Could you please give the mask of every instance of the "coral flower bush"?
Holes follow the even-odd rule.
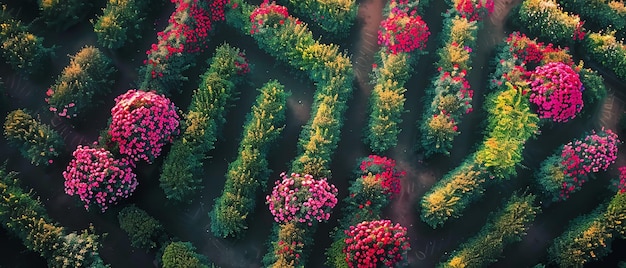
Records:
[[[348,237],[344,240],[347,246],[344,250],[346,254],[346,261],[349,267],[394,267],[395,264],[406,259],[406,252],[411,248],[406,233],[406,228],[396,224],[392,224],[390,220],[375,220],[377,221],[362,222],[344,231]]]
[[[264,27],[270,26],[274,26],[278,24],[283,25],[285,21],[289,16],[287,8],[283,6],[278,5],[274,2],[270,2],[266,0],[250,14],[250,20],[252,23],[252,28],[251,33],[255,33],[259,31]]]
[[[361,161],[359,168],[363,175],[361,177],[364,179],[373,175],[371,183],[380,184],[384,195],[388,195],[392,197],[400,192],[401,187],[400,180],[406,173],[405,171],[400,171],[396,170],[396,164],[395,160],[389,158],[376,155],[371,155]]]
[[[570,66],[560,62],[550,62],[545,65],[537,67],[531,77],[531,89],[530,102],[534,103],[537,107],[537,112],[541,118],[549,118],[556,122],[565,122],[576,117],[583,107],[583,102],[582,93],[583,87],[578,73]]]
[[[387,18],[381,22],[380,29],[378,32],[378,44],[386,47],[389,53],[393,53],[404,52],[408,53],[416,49],[424,49],[430,33],[428,27],[419,15],[416,14],[416,10],[408,11],[408,8],[400,8],[394,5],[391,9]]]
[[[65,181],[65,191],[69,196],[77,195],[85,203],[84,207],[88,210],[96,206],[100,208],[102,212],[106,211],[109,205],[116,204],[119,200],[129,197],[133,192],[138,184],[136,177],[127,161],[115,159],[112,153],[102,148],[93,148],[79,145],[73,153],[73,157],[63,174]]]
[[[334,185],[328,183],[325,178],[320,180],[315,180],[312,176],[307,174],[303,176],[293,172],[289,177],[285,173],[281,173],[282,180],[276,181],[276,185],[273,189],[272,193],[266,197],[266,202],[276,222],[281,223],[296,221],[302,223],[307,223],[310,227],[314,221],[318,222],[327,221],[330,217],[330,211],[337,203],[337,190]]]
[[[163,146],[172,141],[173,137],[179,133],[179,116],[173,103],[165,97],[156,93],[136,90],[130,90],[115,99],[116,103],[111,111],[112,115],[112,120],[108,132],[112,141],[118,144],[120,153],[128,158],[133,164],[140,160],[144,160],[150,163],[160,155]]]

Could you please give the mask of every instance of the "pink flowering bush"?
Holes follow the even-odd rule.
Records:
[[[106,211],[109,205],[116,204],[119,200],[129,197],[133,192],[138,184],[136,177],[129,164],[125,159],[119,160],[114,158],[112,153],[102,148],[93,148],[79,145],[73,153],[73,157],[63,174],[65,181],[65,191],[69,196],[77,195],[85,203],[84,207],[88,210],[96,206],[100,208],[102,212]]]
[[[111,141],[115,142],[119,147],[119,152],[123,155],[128,158],[129,162],[133,164],[140,160],[144,160],[151,164],[160,154],[163,146],[173,141],[173,137],[179,133],[179,117],[177,113],[177,109],[171,101],[162,95],[150,92],[135,90],[129,90],[129,91],[117,97],[115,106],[111,109],[112,119],[108,131]]]
[[[494,9],[494,0],[455,0],[455,8],[458,13],[464,18],[466,18],[471,21],[477,21],[483,19],[492,13]]]
[[[383,194],[388,195],[392,197],[400,192],[401,186],[400,181],[400,177],[404,176],[407,172],[395,170],[396,164],[395,160],[389,158],[376,155],[371,155],[362,160],[359,166],[363,178],[373,174],[373,179],[375,183],[379,183],[383,190]]]
[[[626,193],[626,166],[623,166],[618,168],[619,172],[619,176],[617,181],[613,183],[616,187],[617,185],[618,192],[624,194],[622,193]]]
[[[387,48],[388,53],[393,53],[404,52],[408,53],[416,49],[421,50],[425,48],[429,35],[430,35],[429,28],[419,15],[416,14],[416,10],[409,11],[409,8],[401,8],[396,5],[394,0],[392,0],[390,7],[391,9],[386,19],[381,21],[380,28],[378,32],[378,44]]]
[[[344,231],[347,236],[345,242],[347,246],[344,250],[346,261],[349,267],[357,267],[361,268],[366,267],[392,267],[401,261],[407,259],[406,254],[410,247],[409,241],[406,235],[406,228],[396,224],[392,224],[390,220],[378,220],[374,221],[369,221],[362,222]]]
[[[307,174],[303,176],[293,172],[289,177],[285,173],[281,173],[282,180],[277,182],[271,194],[266,197],[266,202],[269,206],[270,211],[274,216],[274,220],[279,223],[293,222],[306,223],[311,226],[314,221],[321,222],[329,219],[331,210],[337,203],[337,190],[334,185],[327,183],[326,178],[319,180],[315,180],[312,176]]]
[[[545,193],[555,201],[568,199],[571,193],[576,192],[584,183],[590,179],[590,174],[602,171],[606,171],[611,164],[615,162],[620,141],[617,135],[610,130],[604,130],[597,133],[593,131],[582,139],[578,139],[565,144],[561,148],[556,154],[551,156],[543,162],[537,176],[539,184],[544,193]]]
[[[277,24],[283,25],[285,21],[289,16],[287,8],[283,6],[276,4],[273,0],[271,3],[267,0],[265,0],[262,4],[251,13],[250,18],[252,25],[251,33],[257,33],[265,27],[269,27],[279,25]]]
[[[570,66],[560,62],[551,62],[536,68],[530,79],[531,91],[530,98],[530,102],[537,106],[537,112],[541,118],[549,118],[556,122],[565,122],[576,117],[583,107],[582,91],[583,87],[578,73]]]

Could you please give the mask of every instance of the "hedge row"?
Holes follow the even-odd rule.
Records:
[[[199,1],[195,0],[171,0],[177,7],[168,20],[169,24],[165,29],[157,34],[157,42],[146,51],[147,59],[139,70],[139,88],[143,90],[154,90],[161,94],[170,94],[174,92],[180,92],[180,82],[188,80],[182,73],[194,65],[195,61],[193,54],[203,51],[213,23],[224,20],[224,6],[228,0]]]
[[[10,145],[18,148],[22,156],[30,160],[31,164],[37,165],[47,165],[51,164],[64,148],[65,144],[59,133],[46,124],[42,123],[39,119],[34,117],[27,111],[21,109],[10,112],[7,116],[4,123],[4,135]]]
[[[571,15],[563,11],[555,0],[525,0],[520,6],[516,16],[512,16],[518,27],[532,34],[542,40],[548,41],[557,44],[567,46],[572,46],[577,40],[583,40],[585,33],[583,26],[583,22],[578,15]]]
[[[619,191],[609,202],[601,205],[591,213],[577,218],[570,222],[565,232],[553,240],[553,242],[548,251],[548,255],[549,259],[560,267],[581,267],[585,264],[594,260],[598,260],[609,254],[612,241],[617,238],[626,239],[626,195]]]
[[[337,38],[343,38],[348,36],[351,28],[356,20],[358,5],[355,0],[330,0],[326,1],[312,0],[284,0],[283,2],[287,2],[292,9],[293,13],[299,17],[305,17],[323,30],[324,34],[328,34],[332,37]]]
[[[88,1],[74,0],[56,1],[42,0],[38,0],[39,9],[41,12],[41,17],[48,27],[55,29],[57,31],[63,31],[78,23],[88,15],[94,3]]]
[[[257,8],[238,0],[231,1],[230,8],[227,14],[227,22],[255,39],[259,47],[274,57],[292,67],[306,72],[317,87],[311,111],[311,117],[301,132],[298,145],[298,155],[292,164],[291,170],[296,172],[309,174],[315,177],[326,177],[330,176],[329,165],[334,151],[340,138],[340,131],[343,124],[343,114],[347,107],[345,102],[351,96],[353,72],[350,60],[345,54],[340,52],[337,45],[326,45],[314,40],[313,36],[307,25],[296,18],[288,15],[286,8],[272,3],[265,3]]]
[[[594,30],[598,31],[603,30],[610,30],[623,31],[626,27],[626,4],[622,1],[596,0],[559,0],[558,3],[568,12],[577,14],[586,21],[587,25],[593,24]]]
[[[468,73],[471,69],[471,58],[473,49],[475,45],[479,27],[481,26],[481,20],[493,12],[493,0],[459,0],[451,2],[452,6],[444,15],[444,24],[442,32],[442,46],[438,51],[439,59],[437,63],[438,73],[432,80],[432,84],[427,98],[426,109],[420,125],[421,137],[421,145],[426,156],[439,153],[449,155],[454,139],[459,133],[458,126],[462,119],[463,115],[473,111],[472,102],[473,92],[467,80]]]
[[[74,55],[70,57],[70,61],[69,65],[65,67],[52,86],[46,92],[47,98],[45,99],[49,106],[49,110],[60,117],[69,118],[84,117],[84,112],[89,109],[94,107],[97,103],[102,103],[102,97],[111,92],[111,87],[113,84],[112,76],[116,70],[111,60],[102,53],[99,49],[92,46],[86,46]]]
[[[419,7],[417,3],[406,4],[393,0],[388,3],[385,9],[386,19],[381,22],[378,44],[382,46],[376,55],[376,63],[372,66],[374,87],[370,97],[370,106],[368,126],[365,131],[365,142],[373,152],[381,153],[397,145],[398,134],[401,130],[399,125],[402,121],[401,116],[405,111],[404,106],[406,89],[404,85],[411,76],[413,69],[411,65],[417,61],[430,33],[426,25],[416,13]],[[415,48],[419,51],[412,52]]]
[[[193,95],[182,125],[182,137],[174,142],[164,162],[160,179],[160,185],[168,199],[179,202],[191,202],[194,196],[203,188],[202,179],[202,160],[206,158],[209,151],[213,149],[219,132],[226,120],[225,115],[237,95],[236,87],[241,81],[241,76],[249,71],[245,55],[237,48],[232,47],[227,44],[223,44],[217,48],[213,57],[210,61],[210,67],[201,77],[201,84]]]
[[[79,233],[75,232],[69,232],[58,223],[50,219],[43,205],[38,198],[34,197],[31,191],[26,191],[20,187],[16,172],[7,172],[3,165],[0,169],[0,221],[7,230],[21,239],[28,249],[39,253],[42,257],[46,259],[50,267],[106,267],[99,255],[98,251],[100,247],[99,236],[95,234],[92,227]]]
[[[261,88],[255,104],[248,115],[248,119],[243,128],[243,137],[240,143],[238,158],[230,164],[226,176],[226,180],[222,195],[217,198],[212,210],[209,214],[211,218],[211,230],[214,235],[221,237],[240,237],[248,227],[247,221],[255,208],[255,199],[260,189],[265,186],[269,172],[266,156],[270,145],[276,142],[282,131],[285,118],[285,112],[288,94],[284,90],[284,86],[274,80],[268,82]]]
[[[614,72],[617,77],[622,81],[626,81],[626,45],[621,41],[616,40],[615,34],[607,33],[589,33],[585,41],[585,48],[588,55],[608,69]]]
[[[507,202],[503,208],[494,214],[490,216],[487,222],[477,234],[461,245],[454,251],[446,262],[439,264],[439,267],[463,267],[467,268],[476,267],[485,267],[497,261],[507,244],[521,241],[522,237],[525,236],[530,223],[534,221],[536,214],[540,212],[539,207],[533,205],[535,200],[535,196],[531,194],[523,195],[514,194]]]
[[[43,43],[44,39],[35,35],[28,31],[28,26],[23,25],[19,20],[12,18],[7,10],[7,6],[2,4],[2,10],[0,14],[0,23],[4,26],[0,28],[0,43],[2,56],[13,69],[17,71],[22,71],[29,74],[39,70],[42,66],[41,63],[45,62],[45,58],[49,56],[53,49],[44,47]]]
[[[140,32],[145,26],[144,22],[146,18],[145,10],[148,10],[150,1],[144,0],[108,0],[105,8],[102,8],[103,14],[98,16],[94,24],[94,31],[98,38],[98,44],[106,48],[115,49],[122,47],[128,42],[140,38]]]

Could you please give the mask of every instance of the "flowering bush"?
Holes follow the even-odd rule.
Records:
[[[65,67],[63,71],[54,84],[47,90],[46,94],[48,97],[44,100],[50,105],[49,110],[61,117],[70,119],[79,116],[80,113],[94,106],[94,103],[98,102],[100,98],[110,92],[113,82],[111,76],[115,70],[111,61],[98,49],[91,46],[87,46],[80,50],[76,55],[71,57],[69,65]]]
[[[88,210],[96,206],[100,208],[102,212],[106,211],[111,204],[116,204],[119,200],[129,197],[135,189],[138,183],[129,163],[124,159],[118,160],[113,157],[112,153],[102,148],[97,149],[79,145],[73,153],[73,157],[63,174],[65,181],[65,191],[69,196],[77,195],[85,203],[84,207]]]
[[[264,0],[264,2],[250,14],[250,20],[252,24],[252,28],[251,33],[256,33],[260,31],[266,27],[272,27],[278,25],[278,24],[283,25],[285,21],[289,16],[287,8],[283,6],[276,4],[273,0],[270,4],[268,0]]]
[[[617,180],[613,183],[616,187],[617,188],[619,193],[626,193],[626,166],[623,166],[618,168],[619,172],[619,176]]]
[[[370,156],[362,160],[359,167],[363,175],[361,176],[364,180],[369,175],[375,176],[365,184],[380,184],[383,190],[383,194],[388,195],[391,197],[400,193],[400,177],[404,176],[407,172],[395,170],[396,163],[395,160],[375,155],[370,155]]]
[[[582,110],[583,106],[582,92],[583,88],[579,75],[572,67],[560,62],[552,62],[536,68],[531,77],[531,87],[530,102],[537,106],[537,112],[541,118],[549,118],[556,122],[566,122],[571,119],[575,118],[578,113]]]
[[[378,32],[378,44],[386,47],[388,53],[395,54],[399,52],[403,52],[408,53],[416,49],[423,50],[430,34],[428,27],[419,15],[416,14],[416,10],[409,11],[408,8],[403,8],[393,5],[394,0],[392,0],[391,9],[386,18],[381,22],[379,31]]]
[[[571,193],[578,191],[589,178],[589,174],[598,172],[601,170],[607,170],[610,165],[615,162],[620,141],[617,135],[610,130],[597,132],[593,131],[582,139],[577,139],[562,146],[556,153],[545,160],[541,165],[541,167],[536,177],[543,192],[549,196],[554,201],[564,200],[568,199]]]
[[[334,185],[327,183],[326,178],[319,180],[315,180],[312,176],[307,174],[303,176],[293,172],[289,177],[285,173],[281,173],[282,180],[275,183],[276,185],[270,195],[266,196],[266,202],[269,206],[270,211],[274,216],[274,220],[279,223],[289,222],[293,221],[303,223],[307,223],[310,227],[314,221],[321,222],[329,219],[331,210],[337,203],[337,190]]]
[[[410,247],[409,241],[406,235],[406,228],[396,224],[392,224],[390,220],[375,220],[377,221],[362,222],[344,231],[348,238],[344,239],[347,247],[343,250],[346,255],[346,261],[349,267],[379,267],[383,265],[386,267],[392,267],[401,261],[407,259],[406,254]]]
[[[39,120],[34,118],[30,113],[22,109],[18,109],[9,113],[6,118],[4,124],[4,135],[9,144],[18,148],[23,157],[28,158],[32,164],[37,166],[41,164],[46,165],[53,163],[53,159],[59,156],[64,147],[64,142],[60,134],[49,126],[40,122]]]
[[[519,10],[518,14],[514,15],[519,26],[538,38],[561,45],[571,45],[575,41],[582,40],[586,34],[583,28],[583,22],[578,15],[568,13],[563,11],[559,4],[554,0],[529,0],[523,2]]]
[[[463,18],[467,18],[468,20],[473,21],[481,20],[486,17],[493,13],[494,7],[494,0],[454,0],[455,9]]]
[[[591,33],[585,40],[585,50],[594,60],[602,64],[604,67],[613,71],[617,77],[626,82],[626,44],[615,37],[615,33],[607,33],[603,34],[597,33]]]
[[[152,92],[134,90],[130,90],[115,99],[116,103],[111,111],[112,117],[108,132],[112,141],[118,144],[120,153],[128,158],[132,165],[141,159],[151,163],[160,155],[162,147],[167,143],[172,142],[174,136],[178,134],[179,118],[175,106],[165,97]]]

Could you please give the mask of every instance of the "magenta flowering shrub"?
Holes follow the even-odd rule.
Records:
[[[613,184],[618,187],[617,188],[619,193],[626,193],[626,166],[623,166],[618,168],[619,172],[619,176],[617,181]]]
[[[119,160],[114,158],[112,153],[102,148],[93,148],[79,145],[73,153],[73,157],[63,174],[65,181],[65,191],[69,196],[78,195],[81,201],[85,203],[84,207],[88,210],[96,206],[100,208],[102,212],[106,211],[109,205],[116,204],[119,200],[129,197],[133,192],[138,184],[136,177],[126,159]]]
[[[583,107],[582,91],[583,87],[578,73],[570,66],[561,62],[551,62],[541,66],[537,67],[531,76],[530,80],[531,92],[529,101],[537,106],[537,112],[541,118],[546,118],[551,119],[556,122],[565,122],[576,117]]]
[[[319,180],[314,179],[313,176],[307,174],[303,176],[296,173],[292,173],[288,177],[285,173],[281,173],[282,180],[276,181],[276,185],[270,195],[266,196],[266,202],[269,206],[270,211],[274,216],[274,220],[279,223],[293,222],[306,223],[311,226],[315,220],[318,222],[327,221],[330,217],[330,211],[337,203],[337,190],[334,185],[327,183],[326,178]]]
[[[383,194],[388,195],[392,198],[396,195],[400,193],[401,188],[400,177],[403,177],[407,173],[404,171],[400,171],[396,170],[396,164],[395,160],[389,158],[376,155],[371,155],[362,160],[359,166],[361,172],[364,179],[369,176],[373,176],[372,180],[379,183],[383,190]]]
[[[252,24],[251,34],[259,32],[263,27],[272,26],[279,24],[282,25],[286,22],[285,21],[289,16],[288,10],[285,6],[277,5],[273,0],[271,3],[267,0],[266,0],[250,14],[250,20]]]
[[[455,0],[455,8],[458,13],[464,18],[466,18],[471,21],[476,21],[481,20],[493,13],[494,7],[494,0]]]
[[[537,175],[538,182],[542,191],[555,201],[564,200],[568,199],[571,193],[578,191],[586,181],[590,179],[590,174],[602,171],[606,171],[611,164],[615,162],[620,141],[617,135],[610,130],[603,130],[598,132],[593,131],[582,139],[577,139],[562,146],[556,154],[551,156],[542,163],[540,170]]]
[[[346,247],[344,250],[346,261],[349,267],[357,267],[361,268],[366,267],[392,267],[401,261],[407,259],[406,254],[410,247],[405,227],[403,227],[398,224],[392,224],[390,220],[378,220],[374,221],[364,221],[344,231],[348,238],[345,239]]]
[[[381,22],[379,31],[378,32],[378,44],[385,47],[389,53],[395,54],[399,52],[404,52],[408,53],[416,49],[421,50],[425,48],[429,35],[430,35],[429,28],[419,15],[416,14],[416,10],[411,10],[407,7],[400,7],[403,5],[397,5],[395,0],[392,0],[389,6],[391,8],[387,17]]]
[[[150,163],[159,156],[164,145],[172,142],[174,136],[179,133],[179,118],[176,107],[169,99],[156,93],[136,90],[131,90],[115,98],[116,104],[111,110],[112,116],[112,120],[109,127],[108,132],[113,142],[117,143],[120,153],[129,159],[129,163],[134,164],[140,160],[144,160]]]

